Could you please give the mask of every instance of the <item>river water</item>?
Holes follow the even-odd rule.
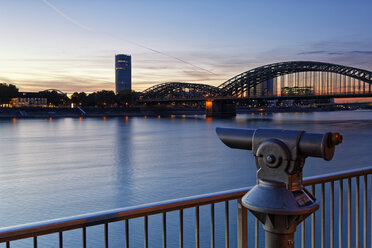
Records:
[[[244,187],[255,184],[256,167],[249,151],[230,149],[221,143],[215,133],[215,127],[302,129],[311,132],[340,132],[344,137],[344,143],[337,147],[334,159],[330,163],[320,159],[308,158],[304,170],[304,177],[356,168],[371,166],[372,153],[372,111],[346,111],[342,112],[298,113],[281,113],[269,115],[239,115],[233,119],[207,119],[202,116],[193,116],[170,118],[151,118],[135,117],[131,118],[83,119],[64,118],[58,119],[0,119],[0,227],[111,209],[128,206]],[[67,247],[75,247],[76,239],[66,240]],[[28,247],[23,241],[14,247]],[[89,247],[101,247],[98,240]],[[138,242],[132,247],[143,247]],[[161,242],[149,247],[160,247]],[[155,232],[161,231],[161,225],[156,228]],[[186,239],[186,247],[192,247]]]

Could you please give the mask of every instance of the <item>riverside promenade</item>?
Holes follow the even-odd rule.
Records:
[[[76,108],[38,108],[30,107],[28,108],[0,108],[0,118],[68,118],[91,117],[105,117],[142,116],[153,116],[155,117],[161,115],[161,116],[182,115],[199,115],[205,113],[204,109],[187,107],[183,108],[153,107],[148,107],[112,108],[101,108],[89,107],[80,109]]]
[[[159,115],[163,117],[171,116],[194,115],[205,115],[205,109],[201,107],[192,107],[188,106],[182,107],[178,106],[174,107],[162,106],[147,106],[145,107],[110,108],[85,107],[80,109],[78,108],[66,108],[68,107],[52,108],[26,107],[20,108],[0,108],[0,118],[69,118],[92,117],[121,117],[126,116],[131,117],[140,117],[149,116],[158,117]],[[242,106],[236,108],[237,114],[244,114],[248,113],[259,114],[266,113],[299,112],[318,112],[331,111],[352,110],[359,107],[357,104],[353,106],[321,106],[315,107],[301,106],[279,107],[262,107],[250,108]],[[364,104],[362,107],[365,108]]]

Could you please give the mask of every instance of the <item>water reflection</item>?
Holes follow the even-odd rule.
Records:
[[[247,151],[230,149],[223,145],[215,133],[215,127],[266,128],[301,129],[311,132],[340,132],[344,137],[344,142],[337,149],[334,159],[329,164],[320,159],[309,158],[304,169],[304,177],[335,171],[369,166],[372,134],[372,112],[356,112],[298,113],[263,115],[239,115],[234,119],[216,119],[191,116],[187,118],[182,116],[166,118],[123,117],[119,118],[98,119],[55,119],[51,122],[45,120],[29,119],[18,119],[0,120],[0,130],[2,138],[0,142],[0,192],[2,199],[0,206],[0,220],[3,226],[35,221],[151,202],[242,187],[254,184],[256,169],[252,155]]]

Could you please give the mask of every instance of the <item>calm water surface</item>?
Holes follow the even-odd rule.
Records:
[[[337,147],[334,159],[330,163],[319,159],[308,159],[304,171],[304,177],[309,176],[361,167],[371,166],[372,150],[372,111],[349,111],[345,112],[300,113],[285,113],[261,116],[257,115],[239,115],[233,120],[206,119],[202,117],[172,118],[146,118],[78,119],[32,119],[0,120],[0,226],[7,226],[116,208],[243,187],[255,184],[255,166],[250,151],[234,150],[222,145],[215,133],[215,127],[266,128],[300,129],[312,132],[340,132],[344,137],[344,143]]]

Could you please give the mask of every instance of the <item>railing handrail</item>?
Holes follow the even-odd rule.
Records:
[[[253,187],[242,188],[236,189],[200,195],[140,205],[114,209],[86,214],[54,219],[45,221],[31,223],[0,228],[0,243],[14,240],[69,230],[90,226],[118,221],[128,219],[151,215],[176,210],[204,205],[236,199],[241,197]],[[302,184],[305,186],[322,183],[354,177],[372,174],[372,167],[366,167],[364,168],[356,169],[305,178]]]
[[[181,198],[158,202],[108,210],[60,218],[37,222],[18,225],[0,228],[0,243],[2,242],[47,234],[95,225],[112,222],[165,212],[186,208],[187,208],[236,199],[242,196],[253,187],[246,187],[237,189],[199,195]]]
[[[310,185],[324,183],[339,180],[353,177],[366,175],[371,174],[372,174],[372,165],[371,167],[367,167],[356,169],[348,170],[334,173],[330,173],[316,176],[308,177],[304,178],[303,183],[304,186],[308,186]]]

